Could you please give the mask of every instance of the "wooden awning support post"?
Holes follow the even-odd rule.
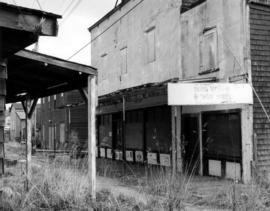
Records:
[[[182,163],[182,159],[181,132],[181,124],[182,108],[179,106],[173,106],[172,109],[172,173],[173,177],[175,177],[177,172],[182,173],[183,169]]]
[[[3,59],[0,59],[0,114],[3,118],[0,119],[4,119],[5,102],[6,88],[7,69],[7,64],[6,60]],[[4,124],[5,124],[2,120],[0,123],[0,175],[2,175],[5,173],[4,164],[5,157],[4,142],[5,144],[4,135]],[[0,43],[1,41],[1,33],[0,35]],[[0,57],[1,58],[1,54]]]
[[[93,202],[94,201],[96,200],[96,116],[97,96],[97,77],[95,76],[89,76],[88,79],[88,175],[90,190]]]
[[[88,101],[88,94],[87,90],[86,90],[82,88],[77,90],[79,91],[79,92],[81,96],[85,102],[86,104]]]
[[[31,169],[32,148],[32,116],[35,110],[36,105],[38,100],[38,98],[36,98],[33,100],[31,100],[28,96],[24,102],[22,102],[22,105],[26,115],[26,125],[27,129],[26,131],[27,135],[26,146],[26,183],[25,187],[28,192],[29,189],[29,182],[31,179],[32,174]]]

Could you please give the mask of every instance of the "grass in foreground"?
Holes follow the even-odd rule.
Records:
[[[59,162],[55,162],[51,164],[46,163],[40,168],[34,168],[30,191],[26,193],[22,188],[8,184],[11,189],[11,193],[0,198],[0,206],[5,207],[5,210],[133,210],[184,210],[188,206],[199,206],[215,208],[223,208],[233,210],[270,210],[270,189],[268,183],[258,180],[247,186],[239,184],[227,183],[222,186],[211,187],[211,182],[208,186],[208,190],[202,188],[200,183],[196,177],[184,175],[180,175],[173,177],[168,169],[145,169],[141,171],[135,170],[129,166],[122,167],[114,164],[113,166],[109,163],[98,164],[98,174],[102,176],[113,177],[117,177],[125,186],[130,188],[145,196],[146,200],[142,202],[135,197],[129,197],[120,193],[116,195],[110,190],[102,190],[97,193],[97,201],[93,204],[88,188],[88,184],[86,170],[86,166],[84,162],[77,162],[70,164]]]

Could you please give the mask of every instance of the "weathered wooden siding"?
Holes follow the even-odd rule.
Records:
[[[266,109],[269,114],[270,110],[270,7],[268,6],[256,4],[250,4],[250,21],[251,43],[252,78],[253,85]],[[254,95],[254,121],[253,126],[254,130],[255,142],[257,149],[256,156],[258,160],[257,164],[260,170],[270,171],[270,124],[257,98]]]
[[[49,149],[49,127],[55,127],[54,135],[56,143],[56,149],[62,149],[70,144],[71,132],[76,132],[76,136],[80,142],[82,146],[86,146],[87,136],[87,105],[83,104],[79,106],[74,106],[84,101],[78,91],[71,91],[62,95],[60,94],[55,97],[50,95],[50,102],[47,97],[42,99],[41,110],[41,115],[40,119],[41,125],[41,130],[45,130],[41,132],[41,136],[42,148]],[[64,123],[65,125],[65,143],[60,143],[60,125]],[[71,107],[66,105],[73,105]]]

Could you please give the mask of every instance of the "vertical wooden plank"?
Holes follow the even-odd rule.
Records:
[[[181,140],[182,130],[181,132],[182,126],[182,107],[180,106],[178,106],[176,111],[177,111],[176,128],[176,147],[177,153],[176,151],[177,157],[177,172],[182,173],[183,169],[183,165],[182,152],[182,147]]]
[[[176,174],[176,159],[177,161],[176,156],[176,126],[177,128],[176,123],[177,112],[176,107],[171,107],[171,112],[172,110],[171,114],[172,120],[171,118],[172,124],[172,145],[171,143],[172,147],[172,175],[175,176]]]
[[[122,145],[123,161],[126,161],[126,135],[125,137],[126,133],[126,103],[125,96],[122,96]],[[126,170],[125,167],[125,162],[123,162],[124,164],[124,170]]]
[[[253,157],[253,110],[251,105],[246,105],[242,107],[241,116],[241,123],[242,143],[242,166],[243,172],[242,179],[245,184],[249,183],[252,179],[251,174],[251,168]]]
[[[96,76],[89,76],[88,79],[88,176],[90,188],[92,199],[94,202],[96,199],[96,149],[95,151],[96,145],[96,113],[97,97],[97,93]]]
[[[31,116],[27,113],[29,113],[31,109],[31,100],[28,98],[26,101],[26,116],[27,120],[26,124],[27,128],[27,135],[26,152],[26,189],[28,192],[29,188],[29,183],[31,179],[32,174],[31,170],[31,166],[32,150],[31,130],[32,126]]]
[[[203,173],[203,147],[202,132],[202,114],[200,113],[198,117],[199,119],[199,142],[200,158],[200,168],[199,173],[202,177]]]
[[[1,134],[0,141],[0,175],[4,174],[5,172],[4,165],[5,155],[4,146],[5,142],[4,137],[4,125],[5,113],[3,112],[4,110],[6,90],[6,86],[7,70],[7,63],[5,59],[1,59],[1,54],[0,56],[0,79],[1,77],[0,84],[1,82],[0,87],[1,88],[0,93],[2,93],[0,99],[0,120],[4,120],[0,122],[1,126],[0,130]],[[1,41],[1,33],[0,35],[0,43]]]

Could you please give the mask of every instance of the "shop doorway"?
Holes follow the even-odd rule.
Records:
[[[223,177],[233,179],[241,179],[242,169],[241,160],[242,162],[241,127],[241,117],[240,112],[235,112],[232,111],[228,112],[214,112],[204,113],[202,121],[203,123],[202,127],[203,145],[203,153],[204,173],[205,175]]]
[[[191,174],[199,174],[200,164],[200,152],[199,131],[199,117],[198,115],[184,114],[182,117],[182,141],[183,147],[184,171]]]

